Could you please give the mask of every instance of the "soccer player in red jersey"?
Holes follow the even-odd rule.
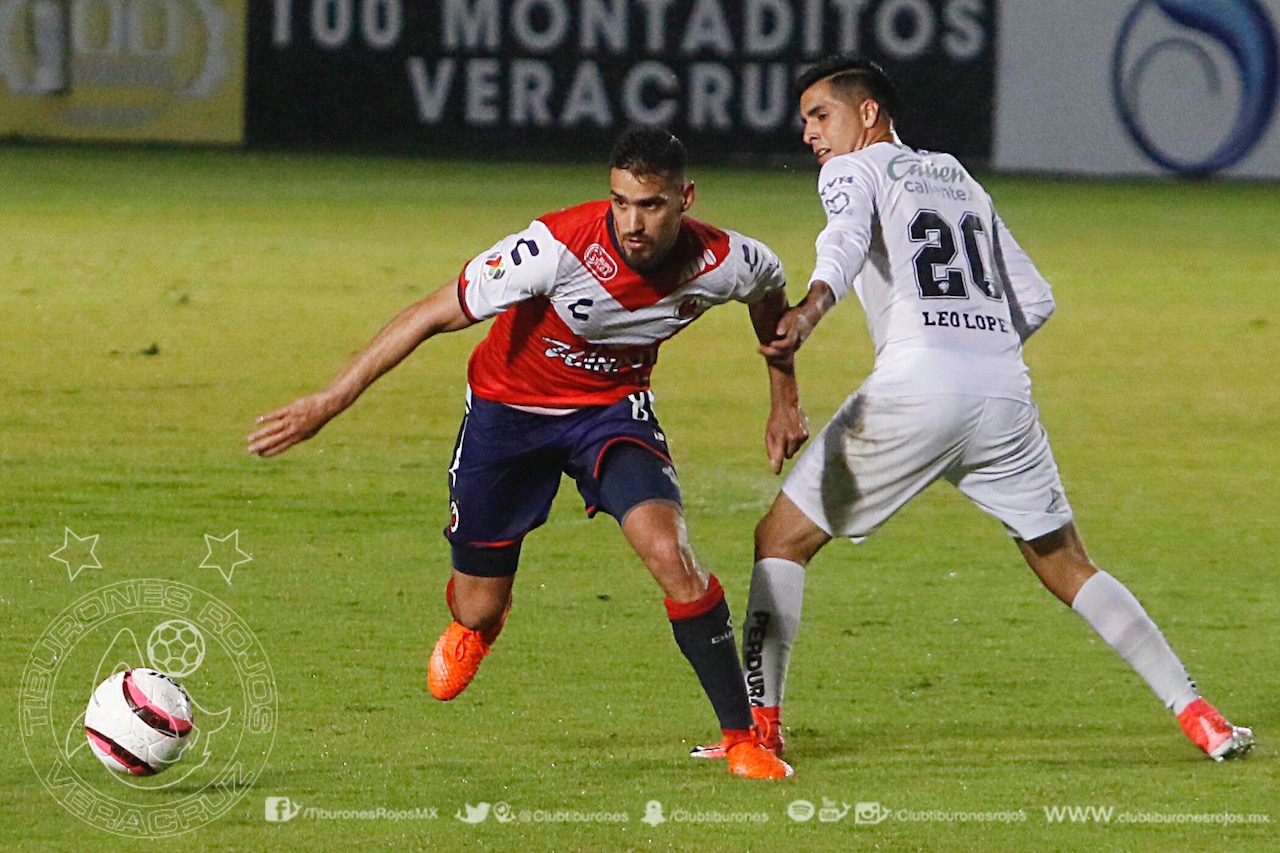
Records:
[[[493,318],[493,325],[469,358],[466,410],[449,470],[452,577],[445,592],[454,620],[440,638],[429,661],[428,686],[437,699],[451,700],[469,684],[504,624],[524,535],[545,522],[563,472],[574,478],[590,516],[601,510],[612,516],[662,589],[676,642],[693,667],[720,721],[731,772],[755,779],[791,776],[791,767],[757,742],[723,589],[715,577],[700,569],[689,545],[676,473],[653,406],[650,379],[660,345],[713,306],[732,300],[746,302],[759,341],[769,343],[787,306],[781,262],[766,245],[736,232],[715,228],[686,215],[695,198],[693,183],[686,180],[684,146],[666,130],[634,127],[619,138],[612,155],[609,198],[545,215],[468,261],[458,278],[398,314],[326,388],[261,417],[249,441],[249,452],[271,457],[310,437],[428,338]],[[768,365],[771,405],[765,446],[776,473],[808,436],[790,363],[774,358]]]

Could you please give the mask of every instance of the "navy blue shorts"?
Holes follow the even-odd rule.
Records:
[[[461,426],[449,470],[450,522],[444,534],[453,547],[454,565],[462,573],[483,576],[506,576],[514,573],[522,537],[546,521],[563,473],[574,478],[589,517],[602,510],[620,521],[626,511],[644,500],[667,500],[679,503],[681,496],[665,438],[652,407],[652,392],[640,392],[609,406],[586,407],[566,415],[537,415],[470,395],[467,410]]]

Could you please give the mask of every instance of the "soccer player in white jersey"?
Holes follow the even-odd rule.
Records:
[[[779,755],[784,747],[779,716],[789,655],[797,633],[807,564],[835,536],[864,540],[923,488],[944,478],[1006,526],[1022,555],[1047,588],[1082,617],[1145,680],[1195,744],[1216,760],[1244,755],[1254,742],[1250,729],[1232,726],[1202,697],[1156,625],[1123,583],[1093,565],[1082,543],[1031,394],[1021,346],[1055,310],[1050,287],[998,217],[986,192],[951,155],[913,150],[899,141],[892,126],[898,100],[892,83],[874,63],[838,57],[811,68],[797,82],[805,139],[822,167],[817,185],[828,223],[816,240],[817,260],[805,299],[783,317],[776,340],[760,348],[770,362],[790,368],[792,356],[828,311],[853,291],[864,306],[875,351],[873,371],[802,454],[756,532],[756,555],[743,634],[744,668],[756,722]],[[695,756],[718,757],[719,747],[700,747]]]
[[[679,140],[659,128],[634,128],[621,135],[613,151],[609,198],[546,214],[469,261],[455,280],[398,314],[326,388],[257,419],[261,426],[249,439],[249,451],[270,457],[313,435],[426,339],[492,318],[494,323],[469,360],[467,406],[449,471],[450,519],[445,534],[451,545],[453,571],[445,595],[454,619],[437,643],[428,666],[428,686],[435,699],[451,700],[469,685],[505,622],[523,537],[546,521],[563,472],[575,479],[589,514],[609,513],[662,589],[675,640],[698,676],[727,740],[730,772],[755,779],[791,776],[791,767],[759,743],[752,720],[723,591],[715,577],[700,569],[688,542],[676,472],[652,404],[650,377],[660,346],[711,307],[733,300],[747,303],[758,341],[769,340],[787,305],[781,263],[763,242],[685,216],[694,200],[694,183],[685,180],[685,151]],[[765,444],[776,471],[809,436],[791,370],[781,363],[769,367],[771,406]]]

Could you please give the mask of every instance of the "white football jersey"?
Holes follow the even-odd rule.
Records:
[[[883,394],[962,393],[1030,400],[1030,381],[1020,345],[1054,310],[1050,287],[998,217],[988,194],[952,155],[914,150],[900,143],[886,142],[828,160],[821,170],[817,187],[829,222],[816,240],[817,260],[811,281],[825,281],[838,299],[854,289],[863,305],[876,352],[874,369],[862,387],[865,392]]]

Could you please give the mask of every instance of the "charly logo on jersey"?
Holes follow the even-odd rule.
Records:
[[[604,248],[598,243],[594,243],[584,252],[583,261],[588,270],[601,282],[607,282],[616,276],[618,269],[617,265]]]
[[[1257,0],[1138,0],[1126,15],[1118,33],[1112,60],[1112,92],[1118,116],[1130,139],[1146,157],[1163,168],[1186,174],[1208,174],[1229,168],[1247,156],[1261,140],[1275,114],[1280,76],[1276,29],[1265,7]]]

